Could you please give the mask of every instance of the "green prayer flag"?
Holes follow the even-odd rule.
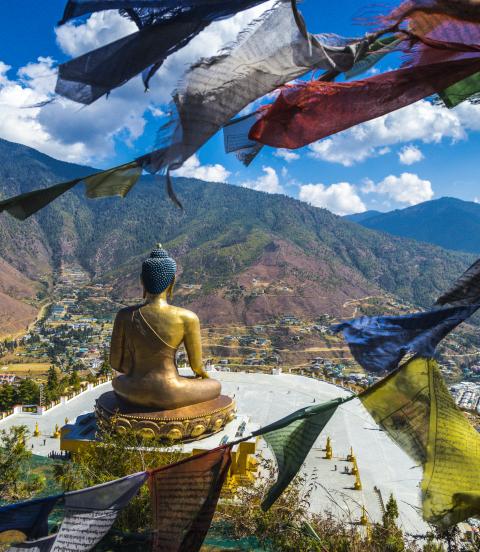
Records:
[[[286,417],[257,431],[252,435],[262,435],[272,450],[276,459],[278,470],[277,482],[271,487],[263,501],[262,506],[263,511],[268,510],[298,473],[307,456],[322,430],[335,412],[339,405],[355,397],[351,396],[346,399],[337,399],[319,405],[311,406],[301,409]]]
[[[444,528],[480,515],[480,436],[455,404],[444,382],[435,360],[416,357],[383,380],[360,395],[360,399],[377,423],[413,458],[423,464],[424,471],[422,485],[423,518],[427,521]]]
[[[448,108],[453,108],[474,95],[480,92],[480,73],[476,73],[452,85],[439,94],[440,97],[444,103]]]
[[[29,192],[4,200],[0,202],[0,212],[6,211],[19,220],[24,220],[53,201],[58,197],[75,186],[82,179],[76,179],[49,187]]]
[[[402,39],[398,38],[394,35],[390,36],[379,38],[371,45],[365,55],[361,59],[356,62],[350,70],[345,72],[345,79],[351,79],[357,77],[371,69],[378,63],[388,54],[395,51],[397,47],[402,41]]]

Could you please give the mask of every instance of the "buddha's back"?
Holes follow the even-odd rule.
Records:
[[[165,270],[173,260],[163,256],[164,251],[154,251],[156,256],[144,262],[142,275],[145,291],[145,304],[124,308],[117,314],[112,335],[110,358],[112,368],[123,374],[113,380],[112,384],[117,395],[135,404],[166,409],[171,409],[210,400],[219,396],[221,388],[219,382],[209,379],[203,368],[200,326],[198,318],[193,312],[168,304],[167,297],[173,289],[174,278],[167,273],[168,278],[164,276]],[[178,373],[175,361],[176,351],[183,342],[193,371],[200,379],[181,377]]]

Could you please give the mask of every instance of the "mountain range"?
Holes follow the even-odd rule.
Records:
[[[346,219],[356,222],[364,227],[441,246],[448,249],[478,254],[480,253],[480,204],[449,197],[444,197],[439,199],[422,203],[414,206],[385,213],[371,211],[347,216]]]
[[[177,301],[197,311],[205,324],[254,323],[287,314],[310,318],[326,313],[341,316],[348,301],[372,295],[392,294],[410,303],[427,306],[475,259],[470,253],[458,252],[373,230],[286,196],[268,194],[232,185],[180,178],[173,182],[186,210],[180,212],[166,197],[163,178],[142,177],[139,183],[124,200],[115,198],[87,200],[81,188],[72,190],[26,221],[20,222],[6,214],[0,214],[0,332],[22,328],[36,312],[38,296],[46,293],[61,263],[81,265],[98,281],[111,283],[113,297],[120,301],[132,300],[140,296],[139,275],[141,261],[159,241],[177,258],[179,269]],[[65,163],[51,158],[27,147],[0,140],[0,193],[4,198],[93,172],[93,168]]]

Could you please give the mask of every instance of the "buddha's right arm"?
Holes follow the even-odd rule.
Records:
[[[124,360],[125,354],[125,335],[124,322],[122,314],[118,313],[115,319],[111,338],[110,351],[110,362],[111,368],[118,372],[126,373]]]
[[[184,321],[184,344],[192,371],[198,376],[205,378],[209,377],[203,368],[202,351],[200,324],[198,317],[193,313],[189,312]]]

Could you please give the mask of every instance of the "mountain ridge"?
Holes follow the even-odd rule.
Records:
[[[358,216],[348,216],[349,220],[353,220],[364,227],[394,235],[434,244],[447,249],[472,253],[480,254],[480,205],[474,202],[470,202],[450,197],[444,197],[409,207],[366,217]]]
[[[287,196],[268,194],[232,185],[177,177],[174,185],[185,207],[185,212],[179,211],[166,197],[163,178],[143,177],[125,199],[113,198],[86,200],[81,187],[72,190],[26,221],[21,223],[6,214],[0,215],[0,258],[32,282],[32,295],[40,282],[50,282],[61,263],[78,263],[96,279],[111,283],[116,300],[131,301],[140,295],[139,276],[141,261],[158,240],[177,258],[180,272],[177,300],[183,305],[195,309],[206,323],[254,323],[289,313],[310,318],[328,312],[341,317],[348,302],[365,296],[386,293],[393,294],[411,303],[427,306],[473,261],[473,256],[377,232]],[[93,172],[89,167],[66,164],[22,146],[0,141],[0,193],[5,197]],[[32,299],[18,297],[23,303]]]

